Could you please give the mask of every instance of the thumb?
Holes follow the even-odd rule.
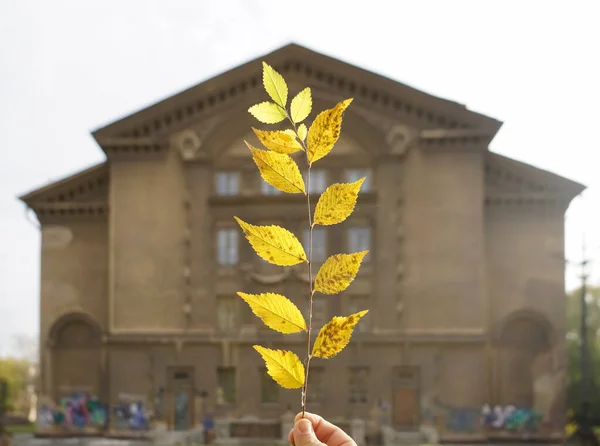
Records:
[[[315,434],[311,421],[305,418],[301,418],[296,422],[293,430],[294,446],[324,446],[323,443],[318,440]]]

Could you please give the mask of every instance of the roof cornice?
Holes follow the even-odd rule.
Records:
[[[358,103],[404,121],[409,120],[419,122],[422,128],[475,128],[484,129],[494,135],[503,123],[494,119],[471,111],[461,104],[433,96],[398,82],[297,45],[292,44],[244,64],[97,130],[93,134],[96,139],[108,136],[146,137],[184,127],[190,122],[205,118],[234,100],[238,102],[251,93],[262,87],[260,61],[265,60],[284,75],[289,82],[299,81],[310,86],[323,89],[342,96],[354,97]]]

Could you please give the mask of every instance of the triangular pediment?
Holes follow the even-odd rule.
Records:
[[[192,123],[204,120],[233,106],[247,106],[264,99],[264,93],[262,89],[261,60],[268,62],[284,75],[291,87],[309,86],[315,90],[325,91],[339,97],[354,97],[356,106],[365,109],[369,109],[418,128],[478,128],[495,135],[501,124],[498,120],[468,110],[464,105],[428,94],[396,81],[295,44],[291,44],[244,64],[97,130],[93,134],[100,144],[107,138],[148,138],[171,134],[187,127]]]

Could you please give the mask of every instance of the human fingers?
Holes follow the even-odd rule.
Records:
[[[305,412],[304,417],[310,422],[310,426],[314,432],[314,435],[319,442],[324,443],[328,446],[357,446],[353,439],[340,428],[326,420],[320,416],[312,413]],[[307,427],[306,424],[298,425],[298,422],[302,419],[302,415],[300,412],[295,418],[295,427],[290,433],[289,438],[291,444],[295,444],[297,446],[305,446],[297,444],[296,439],[301,437],[306,440],[310,440],[310,433],[303,434],[299,428],[303,427]]]

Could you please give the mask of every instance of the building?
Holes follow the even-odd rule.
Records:
[[[261,81],[261,60],[267,61],[285,76],[292,92],[311,86],[316,110],[326,109],[347,96],[356,98],[345,115],[342,136],[331,155],[314,166],[312,183],[315,194],[332,182],[368,176],[355,213],[343,225],[315,231],[316,259],[323,260],[329,254],[371,249],[357,279],[343,295],[315,299],[315,324],[322,324],[332,316],[369,308],[349,347],[335,359],[312,362],[308,409],[338,420],[373,417],[375,406],[391,408],[384,422],[398,429],[411,429],[431,422],[444,432],[476,432],[479,428],[479,412],[483,405],[516,405],[543,413],[549,425],[560,428],[564,416],[565,326],[564,259],[564,214],[571,200],[584,189],[580,184],[489,151],[487,147],[502,123],[459,105],[295,45],[288,45],[93,132],[107,161],[20,197],[36,214],[42,226],[41,369],[43,395],[55,399],[79,389],[113,404],[130,394],[141,399],[175,430],[195,423],[205,409],[240,419],[247,415],[276,420],[285,409],[299,410],[300,392],[280,390],[266,375],[253,343],[294,350],[303,358],[305,345],[302,335],[279,335],[265,328],[235,292],[279,291],[297,302],[304,298],[308,272],[302,267],[283,269],[264,263],[255,255],[233,219],[234,214],[254,224],[277,223],[305,236],[305,199],[276,192],[262,181],[242,139],[255,140],[249,128],[257,125],[246,109],[266,98]]]

